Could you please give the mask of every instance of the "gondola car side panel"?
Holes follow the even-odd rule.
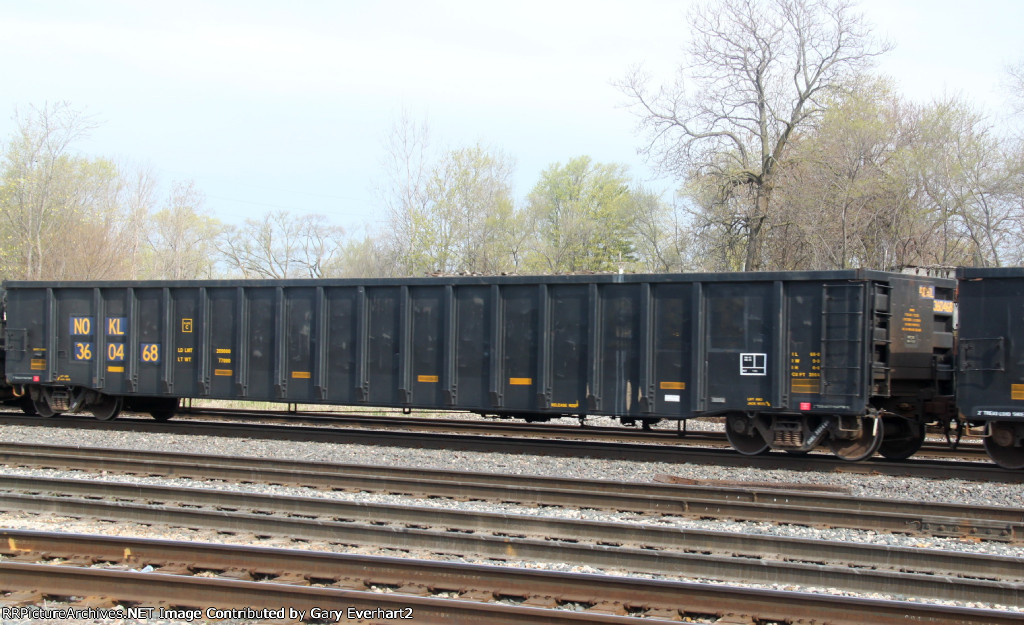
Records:
[[[990,420],[1024,422],[1024,268],[986,269],[960,268],[959,273],[959,349],[957,391],[958,404],[961,412],[966,418],[980,422]]]

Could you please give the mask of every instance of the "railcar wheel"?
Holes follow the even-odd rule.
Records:
[[[832,438],[830,444],[833,454],[841,459],[851,462],[857,462],[869,458],[878,450],[882,443],[884,435],[884,429],[878,417],[863,417],[860,436],[852,439],[840,439]]]
[[[767,451],[769,446],[749,416],[741,414],[731,414],[726,417],[726,432],[728,441],[735,450],[744,455],[758,455]]]
[[[122,398],[105,395],[101,395],[99,401],[90,405],[89,409],[97,420],[107,421],[112,420],[118,416],[122,408]]]
[[[176,414],[176,410],[154,410],[149,412],[153,419],[160,422],[168,421]]]
[[[176,413],[179,406],[179,399],[173,398],[155,402],[148,411],[154,420],[162,422],[170,420]]]
[[[1024,446],[1018,444],[1020,438],[1018,428],[1018,424],[1006,422],[990,422],[990,435],[984,438],[984,445],[987,453],[996,464],[1005,469],[1019,469],[1024,468]]]
[[[878,451],[884,457],[891,460],[903,460],[910,457],[920,449],[925,439],[925,428],[923,424],[899,417],[883,419],[884,437]]]
[[[39,397],[41,398],[31,400],[36,414],[41,417],[45,418],[49,418],[60,415],[61,413],[52,409],[45,397]]]

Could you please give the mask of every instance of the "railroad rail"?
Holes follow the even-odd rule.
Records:
[[[27,494],[0,493],[0,507],[10,510],[90,517],[121,522],[157,523],[180,527],[213,529],[219,532],[307,540],[503,560],[567,562],[604,569],[734,582],[840,588],[853,592],[887,594],[1024,606],[1024,561],[1014,558],[869,545],[852,545],[764,536],[738,536],[730,533],[691,531],[617,523],[604,523],[385,504],[352,503],[321,499],[90,481],[0,477],[0,489],[21,491]]]
[[[605,426],[591,423],[572,425],[564,423],[531,423],[523,421],[470,418],[430,417],[409,416],[401,413],[382,415],[350,413],[323,410],[315,411],[262,409],[258,410],[184,406],[175,418],[176,423],[206,419],[250,423],[254,422],[305,426],[350,427],[369,429],[406,429],[422,432],[567,439],[646,444],[659,444],[680,447],[698,447],[731,448],[723,430],[687,430],[685,422],[679,421],[676,428],[657,427],[650,429],[636,429],[623,426]],[[915,454],[915,458],[952,458],[983,461],[988,461],[988,456],[980,442],[962,441],[953,449],[945,442],[930,440]],[[123,413],[121,418],[150,420],[150,416]],[[4,416],[21,414],[0,412]]]
[[[567,438],[573,440],[594,440],[682,446],[708,446],[726,448],[731,447],[723,430],[688,430],[684,421],[676,422],[677,427],[671,428],[633,429],[622,425],[604,426],[591,423],[572,425],[561,423],[531,423],[523,421],[464,418],[415,417],[397,413],[385,415],[354,414],[332,411],[264,410],[259,411],[189,406],[182,409],[176,420],[211,418],[250,422],[254,420],[301,425],[316,425],[373,428],[408,428],[417,430],[466,434],[486,434],[502,436],[527,436]],[[926,441],[914,457],[953,458],[988,461],[988,457],[982,445],[976,442],[960,441],[953,450],[947,442]]]
[[[114,449],[8,444],[0,444],[0,461],[14,465],[115,472],[237,482],[251,482],[339,490],[357,490],[418,496],[507,501],[537,505],[619,510],[654,514],[725,518],[749,521],[758,521],[1004,541],[1024,543],[1024,508],[993,507],[844,496],[839,494],[764,487],[731,488],[718,485],[626,482],[468,472],[382,466],[304,462],[287,460]]]
[[[248,609],[254,611],[292,608],[310,616],[313,610],[396,610],[423,623],[516,623],[520,622],[667,623],[681,619],[729,622],[757,619],[784,622],[827,622],[839,625],[868,622],[884,624],[912,622],[937,624],[1000,625],[1024,622],[1022,615],[993,611],[711,585],[529,570],[395,558],[111,537],[83,536],[0,530],[0,552],[18,562],[0,562],[0,585],[6,590],[20,590],[58,596],[101,596],[135,604]],[[121,571],[34,563],[43,559],[68,558],[86,565],[100,562],[133,570]],[[203,571],[233,578],[188,576]],[[154,573],[137,573],[145,564],[155,569]],[[393,591],[386,594],[370,590],[382,587]]]
[[[826,454],[810,454],[798,457],[773,453],[757,456],[744,456],[731,450],[708,447],[543,438],[498,435],[493,426],[480,435],[382,429],[345,429],[307,426],[260,424],[240,424],[221,421],[189,421],[187,429],[190,434],[229,437],[397,446],[453,450],[592,457],[647,462],[683,463],[806,471],[827,471],[945,479],[953,475],[963,480],[1005,483],[1024,483],[1024,471],[1006,470],[985,462],[969,462],[917,459],[902,461],[887,461],[879,458],[857,463],[849,463]],[[88,430],[150,432],[181,434],[184,429],[181,424],[155,422],[147,417],[100,421],[85,417],[58,417],[47,419],[5,414],[0,417],[0,423],[38,427],[68,427]]]

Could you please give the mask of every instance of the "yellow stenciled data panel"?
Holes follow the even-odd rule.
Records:
[[[790,389],[793,394],[819,394],[821,387],[820,379],[821,373],[821,352],[807,352],[803,353],[794,351],[790,353]]]

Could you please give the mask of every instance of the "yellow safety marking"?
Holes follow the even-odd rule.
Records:
[[[820,393],[820,379],[791,379],[791,392],[795,393],[812,394],[816,394]]]
[[[532,378],[509,378],[509,385],[532,385]]]
[[[113,373],[124,373],[124,367],[122,366],[108,366],[106,371]]]
[[[439,376],[435,375],[417,375],[417,382],[426,383],[435,383],[439,382]]]
[[[661,390],[686,390],[686,382],[676,382],[662,381],[659,386]]]
[[[1011,400],[1024,400],[1024,384],[1011,384]]]
[[[293,371],[291,375],[292,379],[311,379],[311,372],[305,371]]]
[[[227,369],[214,369],[214,376],[233,376],[233,370]]]
[[[30,370],[46,370],[46,359],[30,359]]]

